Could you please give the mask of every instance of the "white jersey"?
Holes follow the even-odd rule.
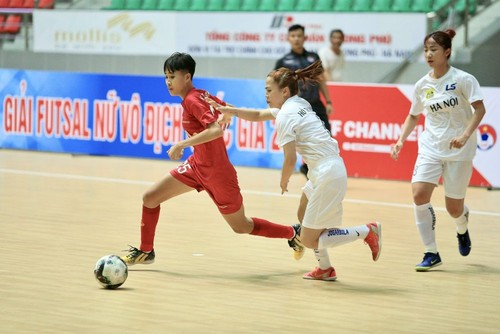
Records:
[[[430,72],[416,83],[410,114],[415,115],[425,114],[425,129],[418,139],[419,153],[441,160],[456,161],[463,161],[472,160],[475,154],[477,145],[477,134],[472,134],[463,148],[459,149],[448,147],[451,139],[462,135],[467,127],[473,115],[472,102],[483,100],[479,84],[475,77],[461,70],[451,67],[443,77],[435,79],[430,76]]]
[[[280,109],[271,109],[272,113],[276,119],[277,137],[277,144],[281,147],[292,141],[295,141],[296,150],[302,157],[305,163],[310,164],[327,157],[339,156],[339,149],[337,141],[333,138],[325,127],[323,123],[313,110],[309,102],[296,95],[287,99]]]
[[[342,81],[342,76],[345,64],[345,60],[344,53],[341,51],[339,55],[335,54],[330,47],[326,47],[319,50],[318,54],[321,60],[323,66],[325,70],[329,72],[331,80],[334,81]]]

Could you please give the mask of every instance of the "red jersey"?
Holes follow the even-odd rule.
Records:
[[[193,88],[187,94],[181,104],[184,110],[182,118],[183,129],[191,136],[205,130],[209,124],[216,122],[221,113],[213,108],[210,104],[205,101],[205,97],[209,97],[220,104],[225,105],[225,103],[216,97],[210,95],[207,91]],[[223,138],[223,136],[212,141],[194,146],[194,160],[198,165],[209,166],[222,163],[226,161],[230,164]]]
[[[236,171],[229,159],[223,137],[220,137],[211,141],[194,146],[194,153],[188,157],[186,162],[171,171],[171,174],[181,182],[200,191],[206,190],[222,214],[230,214],[240,210],[242,203],[242,198],[238,182]],[[217,122],[220,112],[216,110],[209,104],[205,101],[205,97],[209,97],[221,105],[226,105],[224,102],[203,90],[193,88],[188,92],[183,101],[182,104],[184,110],[182,120],[184,130],[191,136],[201,132],[205,130],[209,124]]]

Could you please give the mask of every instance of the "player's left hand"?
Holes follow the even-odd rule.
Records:
[[[451,139],[449,146],[450,149],[456,148],[459,149],[463,147],[466,143],[468,138],[464,135],[463,135],[459,137],[455,137]]]
[[[283,179],[280,183],[281,190],[283,191],[281,193],[282,195],[286,192],[288,192],[287,185],[288,187],[288,180],[284,181]]]
[[[171,160],[178,160],[182,158],[184,149],[177,145],[173,145],[167,152],[168,155]]]

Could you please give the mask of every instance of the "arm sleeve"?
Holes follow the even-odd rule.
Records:
[[[293,117],[285,117],[281,122],[277,123],[277,134],[278,132],[277,141],[278,145],[282,148],[283,146],[292,141],[296,141],[296,135],[295,131],[296,121]]]
[[[209,104],[205,101],[201,99],[194,99],[190,100],[188,106],[191,111],[193,116],[202,124],[205,129],[208,125],[217,121],[220,112],[216,110]],[[218,104],[220,100],[214,97],[211,98],[217,99]]]
[[[276,63],[274,68],[275,70],[280,68],[285,66],[282,65],[283,63],[282,59],[284,58],[280,58]]]
[[[420,96],[420,86],[418,83],[415,85],[412,102],[409,114],[416,116],[421,114],[422,113],[424,108],[421,97]]]
[[[469,74],[464,78],[464,80],[463,85],[461,91],[464,97],[471,103],[478,101],[485,99],[484,98],[480,89],[480,85],[475,77]]]

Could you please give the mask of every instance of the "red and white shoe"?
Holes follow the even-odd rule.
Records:
[[[337,278],[335,270],[333,267],[331,267],[325,270],[323,270],[318,267],[317,267],[313,270],[303,275],[304,280],[305,279],[318,280],[331,281],[335,281]]]
[[[373,261],[377,261],[380,255],[382,246],[381,231],[381,224],[378,222],[371,222],[366,225],[369,229],[369,233],[365,239],[364,240],[365,243],[370,247],[372,254]]]

